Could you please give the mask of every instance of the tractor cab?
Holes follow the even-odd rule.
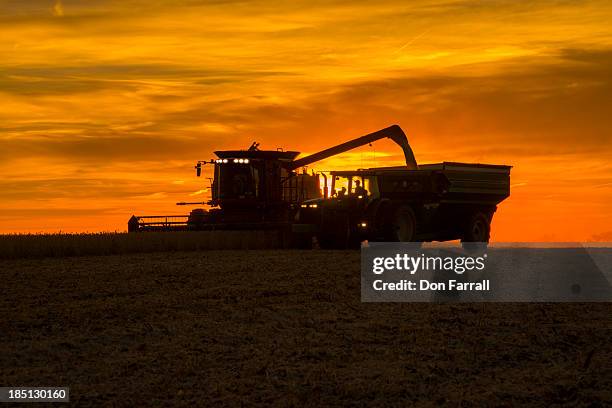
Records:
[[[325,177],[324,196],[303,201],[300,207],[303,216],[312,210],[318,212],[325,208],[334,208],[365,207],[374,200],[380,197],[378,185],[376,176],[374,172],[365,170],[358,170],[354,171],[334,171],[330,172],[331,179],[329,186]]]
[[[353,199],[369,201],[379,196],[379,193],[376,178],[373,174],[369,174],[365,171],[361,170],[355,171],[339,171],[331,172],[331,176],[330,197],[340,199]]]

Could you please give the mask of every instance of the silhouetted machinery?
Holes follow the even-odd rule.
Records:
[[[204,165],[214,165],[214,175],[211,186],[212,198],[206,203],[211,209],[196,208],[187,216],[132,216],[128,223],[128,231],[226,230],[243,231],[278,230],[285,237],[283,246],[310,247],[315,237],[322,248],[343,248],[357,246],[363,240],[377,240],[400,241],[461,239],[467,241],[488,241],[491,220],[497,204],[509,196],[510,166],[454,163],[443,163],[418,166],[406,136],[399,126],[394,125],[296,160],[300,152],[260,150],[256,142],[247,150],[215,151],[216,159],[198,162],[195,168],[199,177]],[[331,178],[324,173],[306,172],[305,166],[384,138],[390,138],[402,148],[407,164],[403,166],[330,172]],[[201,203],[176,203],[180,205]]]

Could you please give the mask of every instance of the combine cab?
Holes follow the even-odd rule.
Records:
[[[176,203],[180,205],[193,204],[207,204],[209,209],[198,208],[183,216],[132,216],[128,223],[128,232],[159,231],[241,231],[245,234],[275,231],[279,233],[281,246],[311,247],[314,237],[324,248],[343,248],[357,246],[361,240],[383,240],[398,241],[459,239],[488,241],[490,222],[497,204],[509,195],[509,166],[446,163],[418,166],[408,140],[399,126],[394,125],[387,128],[349,141],[296,160],[300,152],[259,150],[256,142],[247,150],[215,151],[216,159],[197,162],[196,175],[201,176],[202,166],[209,165],[214,167],[211,201],[203,203]],[[332,173],[331,181],[324,173],[306,173],[305,166],[384,138],[389,138],[400,146],[405,156],[406,166]]]

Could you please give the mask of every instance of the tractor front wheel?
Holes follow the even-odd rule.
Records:
[[[322,217],[323,221],[321,226],[321,230],[317,237],[319,245],[322,249],[345,249],[349,247],[351,234],[349,218],[347,214],[335,211],[326,214]]]

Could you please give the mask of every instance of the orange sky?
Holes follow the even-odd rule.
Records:
[[[494,241],[612,241],[612,117],[612,6],[609,2],[403,1],[352,2],[270,1],[0,0],[0,232],[101,231],[125,230],[130,214],[184,213],[174,202],[206,199],[206,179],[196,179],[192,166],[197,159],[211,159],[213,149],[246,148],[255,139],[265,148],[283,147],[308,153],[398,122],[405,129],[420,164],[442,160],[512,164],[512,197],[501,204],[493,222]],[[379,143],[318,165],[317,169],[366,167],[401,163],[401,151],[388,143]]]

